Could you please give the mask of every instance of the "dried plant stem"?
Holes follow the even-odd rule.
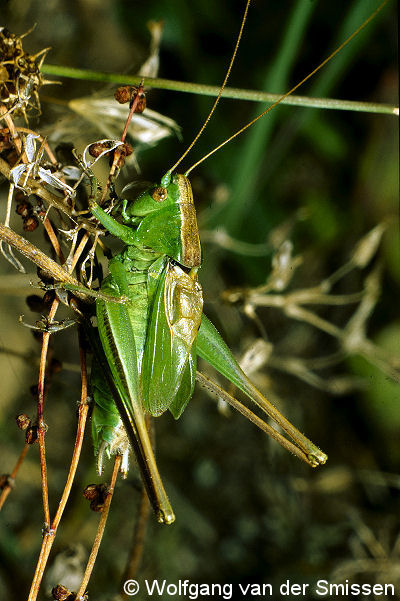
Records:
[[[312,288],[307,288],[298,290],[284,294],[266,294],[268,291],[265,285],[247,293],[246,300],[252,304],[257,306],[282,308],[302,304],[337,305],[341,305],[357,303],[362,299],[363,292],[358,292],[350,294],[346,294],[336,295],[323,293],[320,286]],[[229,292],[225,293],[227,297]]]
[[[50,515],[48,503],[47,474],[45,455],[45,427],[43,419],[43,415],[45,392],[45,370],[50,333],[44,331],[39,372],[38,397],[38,440],[40,448],[42,479],[42,491],[46,526],[41,550],[34,576],[28,601],[35,601],[39,590],[44,571],[60,520],[70,493],[79,460],[88,410],[87,402],[87,377],[86,358],[81,345],[81,371],[82,375],[81,398],[78,427],[72,460],[64,491],[53,522],[50,528]],[[74,254],[69,270],[73,270],[86,244],[89,234],[86,233]],[[59,304],[59,299],[54,299],[48,318],[49,322],[53,320]],[[62,270],[67,276],[72,277],[68,272]],[[52,262],[58,267],[58,263]]]
[[[5,106],[1,104],[0,109],[0,116],[3,116],[11,135],[14,144],[20,155],[22,152],[22,144],[19,135],[11,117],[6,114],[7,110]],[[27,162],[27,158],[24,153],[21,159],[23,162]]]
[[[42,579],[44,571],[57,530],[59,524],[69,496],[79,461],[83,441],[86,422],[89,408],[87,402],[87,377],[86,354],[80,344],[81,375],[82,379],[81,392],[81,396],[79,408],[79,416],[76,436],[73,454],[67,479],[61,499],[55,516],[50,528],[44,535],[42,546],[31,587],[28,601],[35,601],[37,596]]]
[[[57,256],[62,264],[65,262],[65,258],[62,252],[61,247],[52,225],[47,214],[43,220],[43,224],[47,234],[48,234],[51,243],[55,251]]]
[[[111,503],[115,485],[122,458],[119,454],[115,458],[112,476],[106,499],[105,500],[98,528],[83,578],[78,592],[76,596],[76,601],[84,601],[84,595],[93,570],[105,528]]]
[[[50,515],[48,498],[47,473],[45,450],[45,434],[46,428],[43,417],[45,394],[45,373],[50,333],[44,332],[43,337],[39,371],[37,415],[38,435],[42,480],[42,489],[45,529],[50,529]],[[0,224],[0,238],[15,248],[58,281],[67,282],[79,287],[79,282],[73,276],[54,261],[46,256],[42,251],[4,225]],[[86,244],[89,235],[86,231],[75,253],[68,271],[73,270]],[[50,310],[48,318],[49,322],[53,322],[59,303],[58,299],[55,299]],[[11,490],[11,486],[7,484],[0,498],[0,510]],[[24,448],[13,474],[16,473],[27,452]],[[57,248],[58,242],[50,222],[46,216],[46,220],[54,235],[53,247]],[[85,383],[85,396],[87,392],[87,387]]]
[[[74,269],[85,247],[90,235],[88,232],[85,232],[74,255],[71,265],[69,269],[71,271]]]
[[[113,162],[110,169],[108,178],[103,190],[100,202],[101,205],[105,199],[113,178],[118,169],[122,153],[120,147],[117,147],[114,152]],[[123,132],[121,136],[121,141],[125,143],[126,136],[128,131],[129,125],[135,112],[140,100],[140,94],[143,93],[143,86],[141,82],[135,94],[135,97],[130,107],[130,109],[124,128]]]
[[[44,533],[42,545],[34,576],[32,583],[30,592],[28,597],[28,601],[36,601],[43,575],[45,566],[51,549],[53,537],[53,532],[50,530]]]
[[[132,103],[131,104],[129,114],[125,124],[123,132],[121,136],[121,141],[123,142],[125,141],[129,126],[140,100],[140,96],[144,91],[143,84],[143,80],[142,80],[139,85],[138,89],[136,90],[135,97]]]
[[[81,397],[78,412],[79,416],[77,430],[73,455],[67,480],[57,511],[52,524],[52,529],[55,531],[59,525],[73,482],[78,465],[84,434],[89,407],[87,400],[88,387],[87,370],[86,353],[81,342],[80,347],[81,379]]]
[[[76,286],[80,286],[78,280],[69,273],[61,266],[50,258],[42,251],[32,244],[27,240],[2,224],[0,224],[0,238],[12,246],[27,258],[33,262],[58,282],[67,283]]]
[[[38,391],[37,416],[38,434],[38,440],[40,452],[40,458],[42,481],[42,491],[44,514],[44,521],[46,531],[50,526],[50,515],[48,499],[47,470],[45,451],[45,438],[46,426],[44,422],[44,403],[46,390],[45,375],[50,335],[49,331],[43,333],[41,356],[39,368]],[[54,299],[49,314],[48,319],[51,324],[53,320],[59,305],[58,299]]]
[[[27,134],[31,134],[37,136],[39,140],[44,147],[48,156],[53,164],[53,165],[57,166],[57,160],[49,145],[47,141],[43,136],[32,130],[28,128],[17,126],[19,127],[15,127],[15,131]]]
[[[339,338],[341,335],[341,329],[323,318],[320,317],[314,313],[303,308],[297,305],[288,305],[284,310],[285,314],[289,317],[303,322],[308,323],[330,335]]]
[[[19,469],[22,464],[27,453],[31,445],[26,443],[23,448],[18,459],[16,464],[13,470],[9,476],[9,481],[4,488],[0,496],[0,510],[1,510],[8,496],[12,489],[12,483],[15,479]]]

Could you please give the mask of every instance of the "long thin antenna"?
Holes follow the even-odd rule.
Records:
[[[207,125],[220,99],[229,77],[237,52],[242,35],[250,3],[251,0],[247,0],[239,32],[237,38],[234,50],[230,61],[229,66],[217,97],[210,111],[201,128],[189,146],[183,154],[179,158],[175,164],[171,167],[167,173],[168,174],[172,173],[180,163],[193,147],[203,132]]]
[[[337,48],[309,74],[260,114],[220,144],[194,164],[185,172],[185,177],[196,167],[220,149],[226,144],[238,136],[269,112],[283,100],[290,95],[317,72],[339,52],[363,29],[369,24],[389,1],[390,0],[384,0],[376,10]]]

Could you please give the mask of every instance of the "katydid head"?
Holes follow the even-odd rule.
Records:
[[[166,181],[164,177],[160,183],[150,187],[139,195],[136,199],[128,203],[123,215],[124,221],[130,221],[130,219],[142,218],[150,214],[164,210],[168,206],[179,204],[180,200],[180,192],[178,180],[179,176],[174,176],[173,178],[169,177]]]
[[[124,221],[137,223],[136,238],[140,244],[166,255],[185,267],[191,268],[201,266],[201,253],[197,222],[191,186],[187,177],[179,174],[173,175],[168,174],[162,178],[161,183],[148,189],[130,204],[125,203],[122,213]]]

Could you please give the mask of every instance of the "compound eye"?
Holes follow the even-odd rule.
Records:
[[[168,196],[167,189],[163,187],[158,187],[153,190],[152,195],[153,200],[157,202],[163,202],[167,197]]]

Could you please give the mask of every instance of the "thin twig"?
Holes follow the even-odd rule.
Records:
[[[122,458],[119,454],[115,456],[114,466],[110,484],[102,512],[96,535],[81,584],[76,596],[76,601],[84,601],[84,595],[93,570],[105,528],[111,503],[115,485]]]
[[[21,127],[17,126],[19,127],[15,127],[15,130],[22,133],[35,135],[43,145],[49,158],[54,166],[57,166],[57,160],[48,143],[45,137],[30,129],[25,127]]]
[[[76,436],[73,454],[67,479],[61,499],[55,516],[50,528],[44,535],[42,546],[35,572],[28,601],[35,601],[36,599],[53,542],[72,487],[80,457],[89,407],[87,403],[87,377],[86,356],[82,343],[80,347],[81,371],[82,382],[81,387],[81,396],[79,408],[79,416]]]
[[[19,154],[23,153],[22,152],[22,144],[20,138],[13,121],[10,115],[6,115],[7,111],[4,105],[0,105],[0,116],[3,115],[3,117],[6,122],[7,126],[9,130],[14,144]],[[21,157],[22,162],[27,162],[27,158],[24,153]]]
[[[109,175],[106,183],[103,189],[102,194],[100,201],[100,206],[104,201],[105,199],[113,178],[118,168],[122,154],[121,148],[119,145],[115,150],[112,164],[110,168]],[[121,136],[121,141],[125,143],[126,136],[128,131],[129,125],[135,112],[140,100],[140,96],[143,91],[143,87],[141,83],[136,91],[135,97],[130,107],[130,109],[124,128],[123,132]]]
[[[13,483],[15,479],[19,469],[22,464],[29,449],[31,445],[26,442],[22,450],[15,466],[11,473],[8,477],[8,483],[4,487],[0,496],[0,510],[1,510],[5,502],[13,487]]]
[[[47,234],[54,249],[57,256],[62,264],[65,262],[65,258],[62,252],[60,244],[56,235],[54,231],[53,227],[47,214],[43,220],[43,224]]]
[[[69,273],[61,266],[50,258],[42,251],[32,244],[27,240],[13,231],[13,230],[0,223],[0,238],[12,246],[27,258],[33,262],[58,282],[70,284],[76,286],[80,286],[79,281]]]
[[[47,470],[45,450],[45,438],[46,426],[44,422],[44,406],[46,390],[45,374],[47,362],[47,358],[50,336],[50,332],[44,332],[43,335],[39,370],[38,387],[37,419],[38,431],[38,440],[40,452],[40,458],[42,481],[42,491],[45,529],[50,528],[50,515],[48,497],[47,474]],[[59,305],[59,300],[54,298],[49,314],[48,318],[49,324],[53,321]]]
[[[86,423],[89,407],[87,401],[88,385],[87,370],[86,353],[84,349],[81,334],[79,331],[80,343],[81,382],[81,397],[78,411],[79,417],[76,437],[73,455],[67,480],[64,491],[55,516],[52,525],[52,529],[56,530],[60,522],[62,514],[65,508],[66,504],[74,479],[78,464],[83,441]]]
[[[28,601],[36,601],[45,566],[54,540],[55,534],[69,495],[79,459],[83,438],[83,434],[87,416],[87,409],[80,411],[80,418],[72,462],[63,495],[54,522],[50,528],[50,517],[48,508],[47,489],[47,478],[44,440],[45,430],[43,420],[45,373],[47,350],[50,333],[46,332],[43,335],[43,340],[39,374],[38,429],[38,439],[40,447],[42,476],[42,486],[46,526],[41,550],[34,576]],[[86,403],[87,389],[86,359],[81,351],[81,364],[82,378],[81,401]],[[88,233],[85,234],[72,259],[69,271],[73,270],[86,244]],[[53,320],[59,304],[59,300],[55,298],[49,313],[49,322]],[[71,275],[65,271],[65,275]],[[53,263],[59,267],[54,261]]]

